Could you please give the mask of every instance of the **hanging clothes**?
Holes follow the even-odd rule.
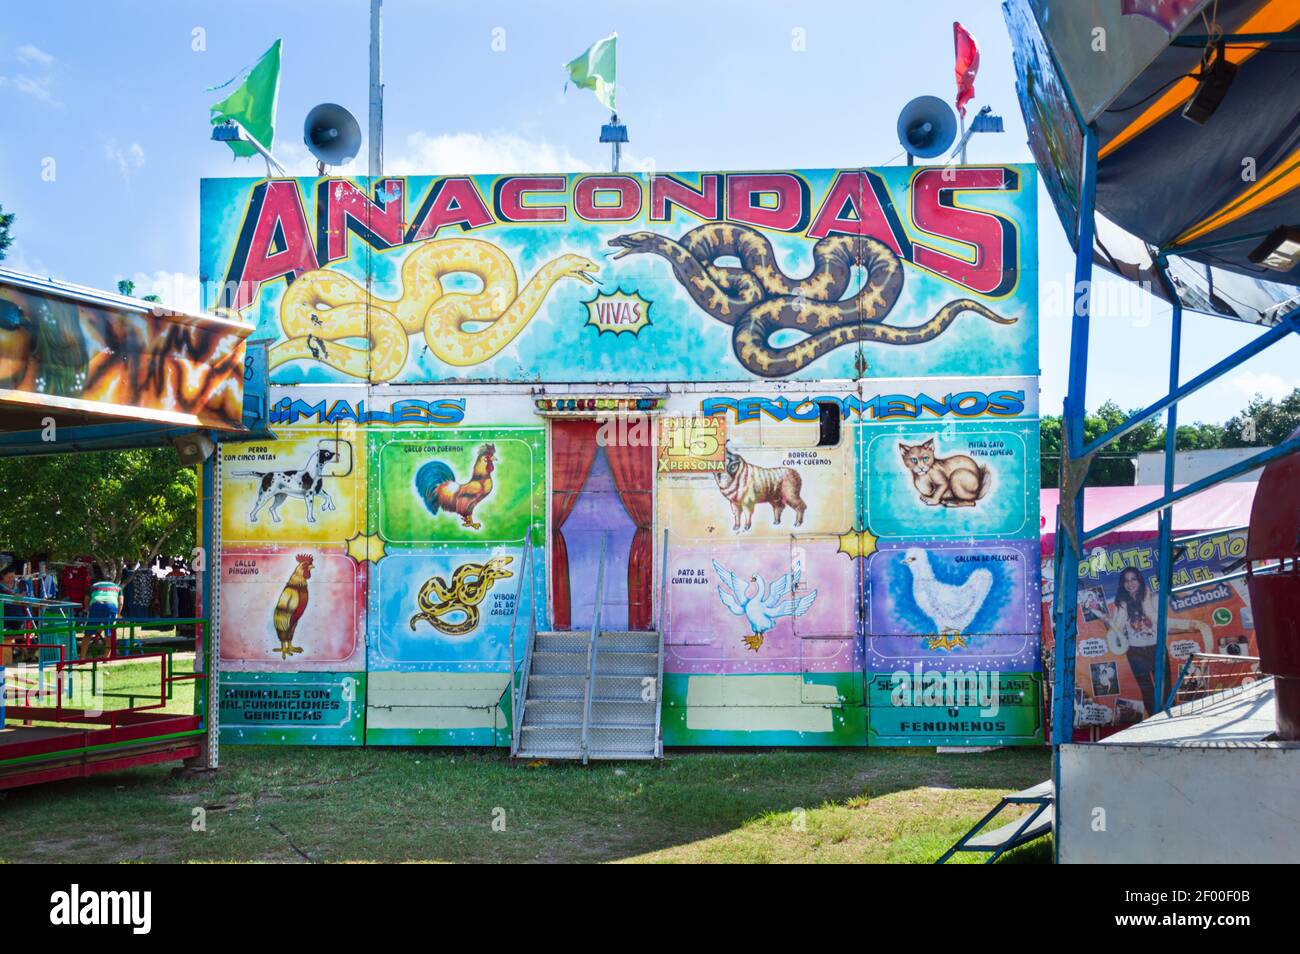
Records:
[[[124,583],[126,596],[125,615],[132,618],[147,618],[151,615],[154,586],[154,575],[148,567],[140,567],[133,571]]]

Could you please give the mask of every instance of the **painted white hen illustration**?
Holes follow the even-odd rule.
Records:
[[[935,578],[928,553],[921,548],[911,548],[906,551],[903,561],[910,568],[913,584],[913,595],[918,606],[934,624],[938,639],[932,641],[932,648],[948,648],[965,645],[965,638],[960,634],[972,623],[992,588],[993,576],[988,568],[977,568],[960,584],[945,583]]]
[[[760,574],[752,575],[747,583],[742,583],[735,573],[714,560],[712,564],[720,582],[716,590],[722,602],[735,616],[744,616],[751,628],[751,635],[742,638],[749,650],[758,652],[765,636],[779,618],[802,616],[810,609],[817,595],[816,590],[797,598],[785,598],[799,582],[801,571],[795,570],[780,577],[769,586]]]

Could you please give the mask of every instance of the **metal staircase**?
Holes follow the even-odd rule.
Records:
[[[662,624],[655,631],[604,630],[600,629],[608,538],[605,534],[597,576],[594,620],[590,631],[539,631],[527,641],[518,686],[512,745],[512,757],[575,760],[585,763],[592,759],[654,759],[662,757],[660,696],[663,682]]]

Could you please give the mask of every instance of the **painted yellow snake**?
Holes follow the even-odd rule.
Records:
[[[883,324],[901,294],[905,277],[901,259],[889,246],[872,237],[839,235],[822,238],[812,247],[813,269],[807,277],[795,280],[782,271],[769,241],[760,231],[744,226],[718,223],[699,226],[676,241],[653,232],[633,232],[615,237],[607,243],[620,249],[615,258],[641,253],[659,254],[669,262],[678,281],[701,309],[733,328],[733,350],[739,362],[752,373],[765,377],[787,376],[842,345],[865,340],[898,345],[918,344],[939,336],[963,311],[971,311],[999,324],[1012,324],[1018,319],[1002,317],[978,301],[965,297],[947,303],[926,323],[908,328]],[[770,338],[783,328],[803,332],[807,337],[784,348],[771,345]],[[859,293],[842,300],[856,264],[867,274]],[[718,258],[738,258],[741,267],[717,265]]]
[[[450,586],[441,576],[433,576],[423,584],[417,598],[420,612],[410,618],[410,627],[414,631],[417,621],[422,619],[446,635],[466,635],[476,628],[480,619],[479,605],[498,580],[512,577],[513,573],[506,568],[514,558],[510,556],[496,556],[481,564],[473,563],[462,564],[452,573]],[[448,621],[447,616],[462,615],[460,620]]]
[[[564,253],[542,266],[520,291],[513,262],[499,247],[480,240],[457,238],[428,242],[409,254],[401,265],[401,296],[391,299],[367,295],[365,288],[347,275],[327,268],[306,272],[288,287],[281,302],[280,321],[286,339],[269,349],[269,365],[273,368],[293,360],[319,361],[355,378],[389,382],[399,375],[408,357],[410,335],[422,332],[429,349],[441,362],[458,367],[479,364],[500,352],[528,324],[555,283],[568,277],[591,285],[599,265],[580,255]],[[479,277],[483,288],[473,293],[443,291],[442,277],[463,272]]]

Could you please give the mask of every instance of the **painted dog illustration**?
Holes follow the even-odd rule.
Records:
[[[314,506],[317,498],[321,498],[321,511],[333,511],[335,507],[332,497],[324,488],[322,473],[324,466],[338,457],[337,452],[321,448],[314,451],[304,466],[296,470],[264,471],[236,471],[231,474],[235,477],[254,477],[259,479],[258,492],[248,519],[250,523],[257,522],[259,513],[269,503],[269,511],[274,523],[280,523],[279,508],[288,497],[295,497],[304,500],[307,523],[315,523]]]
[[[800,498],[802,478],[793,467],[761,467],[750,463],[726,447],[724,470],[714,475],[721,493],[730,503],[734,518],[733,531],[741,530],[742,511],[745,517],[744,530],[751,530],[754,507],[760,503],[771,504],[774,514],[774,525],[779,525],[784,509],[788,506],[795,511],[794,527],[801,526],[807,504]]]

